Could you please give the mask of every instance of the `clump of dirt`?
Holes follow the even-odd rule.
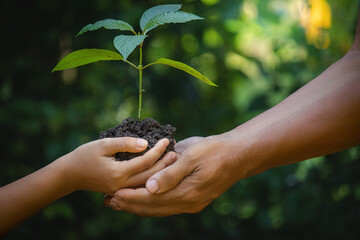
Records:
[[[167,138],[170,142],[165,152],[161,158],[169,151],[174,151],[174,147],[175,143],[174,135],[176,128],[168,124],[163,126],[161,125],[155,120],[151,118],[147,118],[141,121],[134,120],[133,118],[128,118],[124,120],[119,125],[100,132],[99,139],[105,138],[124,137],[133,137],[146,139],[148,141],[148,145],[147,149],[142,152],[138,153],[119,152],[115,154],[116,159],[120,161],[127,160],[137,157],[142,155],[155,145],[160,139]]]

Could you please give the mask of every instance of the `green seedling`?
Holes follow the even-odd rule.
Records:
[[[143,46],[144,40],[148,37],[148,33],[155,28],[166,23],[182,23],[194,20],[201,20],[202,18],[193,14],[181,11],[179,11],[182,5],[174,4],[168,4],[152,7],[144,12],[140,20],[140,24],[141,32],[137,33],[130,24],[121,20],[107,19],[85,26],[76,36],[78,36],[86,32],[97,30],[101,28],[131,32],[134,35],[119,35],[114,38],[113,43],[119,53],[113,51],[102,49],[83,49],[72,52],[63,58],[55,67],[51,72],[73,68],[95,62],[109,60],[117,60],[122,61],[137,69],[139,73],[139,91],[138,114],[138,120],[141,121],[142,105],[142,94],[144,91],[142,84],[143,70],[155,64],[161,64],[170,66],[182,70],[195,77],[212,86],[218,86],[211,81],[209,79],[193,68],[181,62],[163,58],[158,59],[154,62],[148,64],[144,66],[143,63]],[[128,56],[134,51],[136,47],[139,47],[139,64],[137,65],[127,60]]]

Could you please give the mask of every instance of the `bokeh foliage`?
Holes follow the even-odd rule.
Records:
[[[192,12],[208,20],[184,24],[162,26],[152,32],[144,47],[145,63],[164,57],[182,61],[198,69],[217,84],[220,88],[211,88],[182,72],[157,65],[144,71],[144,115],[177,126],[176,140],[195,135],[207,136],[227,131],[248,120],[272,106],[315,77],[346,53],[353,41],[358,6],[354,0],[328,0],[331,11],[331,27],[326,29],[330,42],[328,48],[320,49],[307,41],[306,31],[301,23],[301,9],[307,7],[307,2],[300,0],[186,0],[182,2],[184,11]],[[113,50],[112,39],[117,32],[102,30],[74,38],[77,32],[88,23],[107,18],[123,19],[135,26],[143,10],[155,5],[169,3],[164,1],[98,0],[80,1],[60,0],[1,0],[0,5],[0,27],[1,31],[0,98],[1,157],[0,184],[4,185],[36,170],[84,143],[98,138],[99,131],[115,125],[128,116],[136,117],[137,99],[137,72],[126,65],[113,62],[98,63],[72,70],[51,74],[51,70],[64,54],[82,48],[102,48]],[[12,231],[5,239],[171,239],[359,239],[360,207],[360,148],[355,147],[342,152],[271,170],[238,183],[199,214],[157,218],[142,218],[122,212],[116,212],[102,206],[102,193],[77,192],[52,204]],[[137,54],[131,54],[129,60],[137,61]]]

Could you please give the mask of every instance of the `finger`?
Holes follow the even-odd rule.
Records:
[[[125,162],[126,170],[130,176],[137,173],[145,170],[149,168],[159,159],[166,149],[169,143],[169,139],[162,139],[156,143],[157,144],[142,156],[138,157],[137,157]]]
[[[146,187],[148,191],[154,194],[157,194],[165,192],[174,187],[186,176],[190,174],[193,170],[191,165],[189,166],[185,160],[184,158],[180,157],[174,164],[158,172],[152,176],[150,178],[146,183]]]
[[[111,207],[110,202],[113,197],[109,195],[106,194],[104,197],[104,203],[103,201],[104,206],[110,207],[110,205]]]
[[[134,189],[130,188],[124,188],[119,190],[114,193],[114,197],[112,197],[118,201],[123,201],[127,203],[153,206],[154,207],[158,205],[165,205],[174,200],[174,196],[169,196],[174,194],[167,194],[156,195],[149,193],[145,187],[143,188],[138,188]]]
[[[148,144],[146,140],[138,138],[126,137],[122,137],[120,138],[105,138],[97,141],[100,145],[102,149],[104,155],[108,155],[110,156],[118,152],[131,152],[133,153],[140,152],[145,150]]]
[[[129,187],[138,186],[142,184],[145,184],[148,179],[154,174],[167,167],[171,165],[177,160],[178,156],[175,152],[168,152],[162,159],[158,161],[150,168],[142,172],[140,172],[129,178],[127,184]]]
[[[167,216],[181,213],[186,212],[182,204],[177,204],[174,200],[179,196],[174,196],[173,192],[172,194],[167,193],[162,195],[154,195],[150,193],[144,188],[140,188],[138,189],[122,189],[116,192],[110,204],[116,210],[121,210],[136,214],[143,217],[152,216],[156,217]]]
[[[117,203],[120,210],[127,210],[126,206],[133,205],[141,205],[144,207],[152,207],[150,208],[156,207],[159,205],[166,205],[171,201],[168,201],[170,198],[166,196],[154,195],[148,192],[146,188],[139,188],[135,189],[127,188],[125,189],[121,189],[116,192],[115,193],[113,198],[112,201]]]
[[[195,136],[196,137],[191,137],[183,140],[175,144],[175,150],[176,152],[181,154],[185,149],[194,144],[203,140],[204,139],[203,137],[199,137]]]
[[[132,200],[137,199],[135,200],[148,203],[152,201],[148,200],[149,196],[151,198],[150,194],[147,192],[146,188],[139,188],[137,189],[123,189],[119,190],[115,193],[113,198],[111,199],[110,206],[114,208],[112,209],[119,210],[128,211],[128,212],[143,216],[145,216],[145,214],[140,214],[143,210],[148,204],[144,204],[143,207],[134,207],[138,205],[137,203]]]

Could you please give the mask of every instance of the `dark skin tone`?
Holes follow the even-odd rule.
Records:
[[[359,17],[357,27],[357,32],[353,46],[346,55],[332,65],[321,74],[277,105],[247,122],[230,131],[220,135],[203,138],[199,137],[186,139],[176,144],[176,149],[181,155],[175,163],[150,177],[146,184],[146,188],[128,189],[121,189],[116,192],[114,197],[105,199],[106,204],[111,205],[114,209],[126,211],[142,216],[164,216],[185,213],[195,213],[199,212],[238,181],[272,168],[301,161],[315,157],[333,153],[360,144],[360,21]]]

